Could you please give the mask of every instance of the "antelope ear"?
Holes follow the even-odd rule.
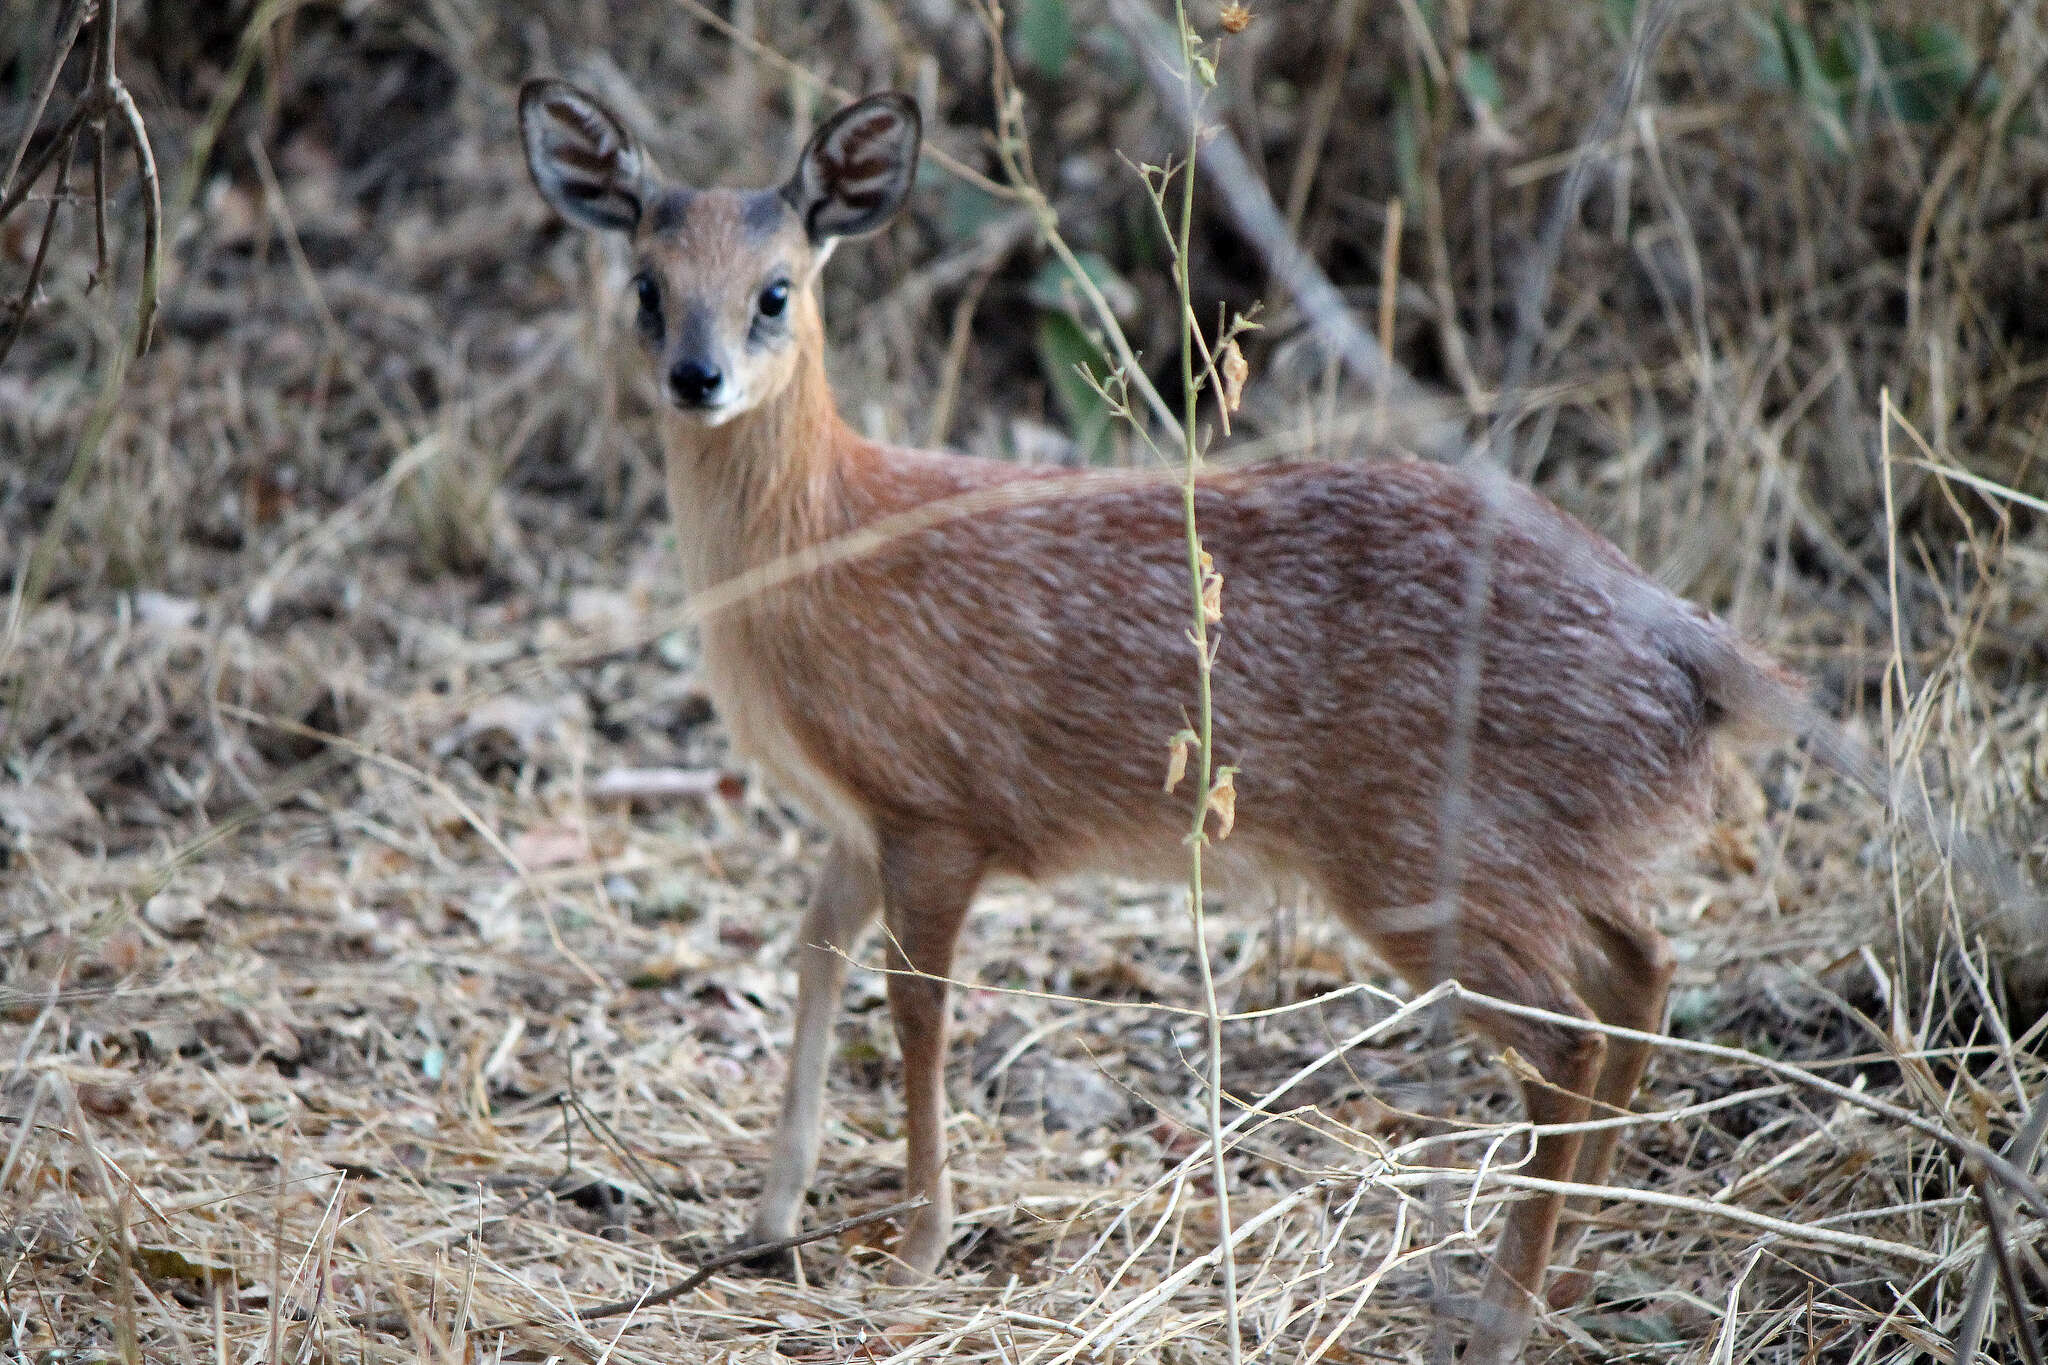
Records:
[[[645,197],[646,161],[639,147],[622,122],[595,97],[561,80],[535,79],[522,85],[519,101],[520,126],[528,167],[538,191],[566,220],[587,228],[632,232],[639,222]]]
[[[811,242],[817,246],[837,237],[864,234],[880,228],[900,208],[914,180],[920,151],[921,119],[916,102],[907,95],[889,91],[862,99],[839,112],[817,130],[781,194],[800,216]]]

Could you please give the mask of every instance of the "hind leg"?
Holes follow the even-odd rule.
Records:
[[[1517,1359],[1532,1328],[1564,1201],[1562,1195],[1540,1192],[1524,1194],[1509,1210],[1480,1301],[1477,1319],[1463,1359],[1470,1365],[1501,1365]],[[1599,1035],[1498,1017],[1474,1021],[1500,1044],[1515,1047],[1535,1068],[1542,1080],[1522,1084],[1528,1120],[1537,1127],[1583,1123],[1592,1111],[1587,1097],[1603,1067],[1604,1042]],[[1538,1136],[1522,1174],[1542,1180],[1566,1180],[1575,1171],[1582,1144],[1580,1133],[1552,1133]]]
[[[1390,965],[1419,987],[1441,977],[1440,963],[1466,986],[1497,998],[1591,1021],[1593,1012],[1568,985],[1564,972],[1544,963],[1536,920],[1502,921],[1475,906],[1468,908],[1453,952],[1439,954],[1436,933],[1368,934]],[[1472,1365],[1501,1365],[1517,1359],[1532,1328],[1564,1200],[1556,1193],[1534,1192],[1520,1196],[1508,1211],[1463,1360]],[[1590,1115],[1590,1096],[1603,1069],[1604,1041],[1599,1034],[1472,1006],[1466,1020],[1503,1048],[1513,1047],[1541,1078],[1522,1085],[1527,1118],[1538,1128],[1581,1123]],[[1572,1175],[1580,1158],[1581,1133],[1540,1134],[1522,1171],[1529,1177],[1562,1182]]]
[[[1661,1032],[1675,962],[1667,940],[1631,908],[1610,919],[1589,921],[1600,943],[1600,956],[1579,974],[1578,992],[1602,1022],[1649,1033]],[[1595,1117],[1612,1117],[1629,1111],[1654,1046],[1646,1041],[1609,1037],[1605,1060],[1593,1092]],[[1572,1179],[1579,1184],[1604,1185],[1623,1129],[1604,1127],[1585,1136]],[[1594,1197],[1575,1197],[1569,1201],[1554,1258],[1569,1261],[1588,1228],[1587,1218],[1599,1205]],[[1591,1257],[1554,1279],[1547,1296],[1551,1307],[1563,1308],[1579,1301],[1590,1288],[1594,1262]]]

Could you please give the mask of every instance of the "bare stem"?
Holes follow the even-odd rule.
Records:
[[[143,273],[138,295],[133,341],[134,353],[138,358],[146,352],[151,341],[158,302],[161,272],[162,206],[159,176],[151,145],[140,115],[125,85],[116,80],[110,88],[114,105],[126,124],[134,144],[139,176],[144,190],[143,212],[144,226]]]
[[[24,123],[21,139],[10,159],[5,175],[0,175],[0,199],[8,198],[14,179],[55,88],[65,60],[74,44],[85,15],[84,0],[71,0],[71,5],[64,21],[62,31],[53,47],[37,96]]]
[[[1206,1123],[1215,1193],[1228,1360],[1234,1365],[1241,1360],[1242,1347],[1222,1105],[1222,1026],[1206,930],[1203,856],[1217,775],[1214,765],[1210,571],[1202,545],[1197,514],[1198,477],[1202,461],[1197,424],[1197,408],[1200,389],[1195,354],[1200,335],[1192,301],[1190,248],[1196,171],[1201,145],[1195,38],[1183,0],[1175,0],[1183,79],[1188,93],[1187,151],[1180,175],[1179,218],[1172,242],[1181,331],[1183,503],[1191,604],[1191,636],[1197,667],[1197,710],[1194,760],[1197,777],[1189,837],[1189,909],[1203,994],[1207,1038]]]
[[[144,259],[142,279],[128,346],[107,356],[93,407],[84,424],[70,466],[44,530],[30,554],[20,581],[18,616],[38,603],[63,528],[67,525],[75,499],[89,477],[119,400],[130,355],[140,357],[148,347],[158,302],[162,235],[162,205],[156,164],[144,122],[115,69],[115,34],[119,21],[119,0],[99,0],[92,27],[93,57],[88,82],[57,136],[0,197],[0,220],[22,200],[53,160],[59,166],[52,215],[61,197],[76,142],[89,125],[95,130],[96,172],[105,148],[105,119],[118,114],[133,141],[143,193]],[[47,222],[20,306],[24,317],[42,270],[50,226]],[[95,225],[104,254],[104,174],[95,174]],[[62,47],[68,50],[78,36],[76,26],[69,28]],[[23,319],[18,315],[11,324],[7,348]],[[53,60],[60,66],[64,55],[61,50]],[[33,137],[33,124],[23,135]]]
[[[4,363],[23,330],[34,302],[35,292],[43,274],[54,227],[63,202],[62,188],[67,176],[67,164],[60,164],[57,180],[58,192],[50,196],[45,219],[22,293],[16,301],[12,315],[8,318],[4,335],[0,335],[0,365]]]

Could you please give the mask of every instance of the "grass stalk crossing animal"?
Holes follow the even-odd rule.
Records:
[[[987,495],[992,505],[910,531],[725,605],[703,623],[705,681],[737,745],[829,829],[834,839],[800,935],[798,1008],[785,1098],[753,1234],[768,1241],[791,1233],[816,1165],[823,1087],[846,957],[878,916],[888,929],[888,1000],[903,1058],[909,1194],[926,1197],[898,1245],[900,1277],[929,1275],[943,1258],[953,1218],[944,1154],[947,976],[975,890],[994,873],[1046,878],[1099,869],[1175,880],[1185,867],[1186,799],[1163,791],[1167,741],[1194,701],[1181,495],[1173,482],[1052,470],[875,443],[841,420],[826,375],[816,277],[837,240],[879,229],[904,201],[915,171],[921,128],[914,103],[894,93],[860,100],[820,127],[784,186],[748,191],[685,188],[662,181],[618,118],[574,86],[536,80],[521,92],[522,132],[536,186],[567,220],[630,239],[641,336],[668,400],[662,422],[670,497],[688,587],[702,592],[935,504]],[[1610,545],[1527,488],[1431,463],[1297,463],[1205,474],[1195,494],[1202,536],[1231,594],[1214,673],[1215,763],[1237,769],[1236,830],[1215,852],[1227,879],[1302,883],[1416,987],[1453,975],[1473,990],[1575,1018],[1659,1029],[1674,959],[1641,900],[1652,863],[1705,816],[1715,735],[1781,729],[1803,712],[1793,681],[1719,621],[1648,580]],[[1649,1048],[1481,1008],[1468,1021],[1535,1068],[1524,1102],[1538,1126],[1568,1126],[1631,1103]],[[1454,928],[1437,922],[1441,803],[1469,566],[1485,518],[1492,544]],[[1509,1212],[1466,1358],[1498,1362],[1520,1354],[1554,1252],[1563,1199],[1538,1194]],[[1542,1135],[1526,1172],[1598,1185],[1608,1172],[1617,1130]]]

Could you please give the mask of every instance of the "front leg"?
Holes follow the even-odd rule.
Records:
[[[799,1210],[817,1164],[823,1091],[848,957],[881,906],[881,882],[873,858],[839,840],[832,846],[807,909],[795,952],[799,976],[797,1011],[784,1097],[767,1177],[750,1226],[749,1242],[777,1241],[795,1234]]]
[[[911,1284],[934,1272],[952,1235],[953,1209],[945,1167],[946,1100],[943,1081],[948,1027],[948,979],[960,927],[989,860],[985,849],[959,831],[923,828],[884,840],[881,858],[886,926],[890,935],[888,997],[903,1063],[907,1145],[905,1194],[927,1199],[904,1230],[890,1279]]]

